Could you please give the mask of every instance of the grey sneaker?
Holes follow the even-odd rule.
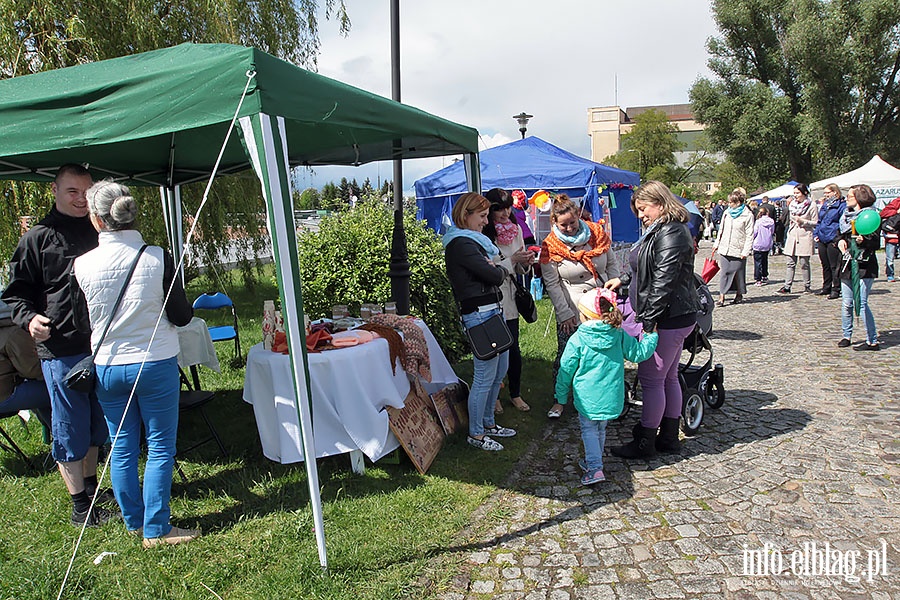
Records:
[[[479,440],[470,436],[467,436],[467,441],[471,446],[488,451],[501,451],[505,448],[499,443],[486,436]]]
[[[71,522],[73,526],[80,527],[86,524],[86,527],[93,528],[98,527],[109,521],[120,517],[119,511],[112,511],[96,505],[91,510],[82,512],[77,511],[73,506],[71,517]]]
[[[146,549],[161,545],[176,545],[186,543],[198,538],[202,533],[198,530],[183,529],[173,526],[169,532],[164,536],[153,538],[144,538],[141,545]]]
[[[496,437],[504,438],[505,437],[513,437],[516,435],[516,431],[510,428],[507,428],[497,425],[489,428],[485,428],[484,431],[486,435],[490,435]]]

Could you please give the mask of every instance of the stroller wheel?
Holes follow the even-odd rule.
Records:
[[[723,372],[722,365],[716,365],[715,369],[711,373],[705,383],[705,398],[707,405],[711,408],[717,409],[721,407],[725,400],[725,392],[723,382]]]
[[[683,398],[682,417],[682,422],[681,427],[686,436],[694,436],[698,431],[702,422],[704,411],[704,401],[700,392],[695,388],[687,388],[684,392]]]

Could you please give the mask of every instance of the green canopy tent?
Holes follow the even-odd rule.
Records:
[[[87,163],[93,171],[127,184],[159,186],[173,253],[179,259],[182,240],[179,185],[206,180],[218,164],[219,174],[252,168],[261,181],[290,349],[320,562],[327,566],[321,507],[312,434],[310,393],[303,326],[303,312],[289,172],[293,166],[334,164],[357,165],[373,161],[465,154],[468,170],[477,175],[477,131],[310,72],[255,49],[223,44],[185,44],[175,47],[0,81],[0,178],[50,182],[59,166],[68,163]],[[237,131],[221,149],[234,116],[239,117]]]

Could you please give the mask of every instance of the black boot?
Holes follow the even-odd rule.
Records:
[[[611,453],[615,456],[628,459],[635,458],[653,458],[656,454],[655,441],[657,432],[657,428],[646,428],[639,423],[633,428],[634,439],[626,445],[612,448]]]
[[[681,450],[681,445],[679,439],[679,418],[671,418],[663,417],[655,443],[655,448],[658,452],[668,454],[680,454]]]

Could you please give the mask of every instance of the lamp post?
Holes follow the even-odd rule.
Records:
[[[522,139],[524,139],[527,128],[527,124],[529,119],[533,118],[533,115],[527,114],[524,111],[519,114],[512,117],[516,120],[519,126],[519,130],[521,134]]]
[[[398,314],[403,315],[409,314],[410,306],[410,266],[408,258],[407,240],[403,223],[403,204],[402,161],[399,157],[393,160],[393,214],[394,218],[390,256],[389,277],[391,281],[391,296],[396,305]],[[398,103],[401,99],[400,70],[399,0],[391,0],[390,9],[391,31],[392,98]],[[398,156],[401,148],[401,140],[394,140],[394,149]]]

